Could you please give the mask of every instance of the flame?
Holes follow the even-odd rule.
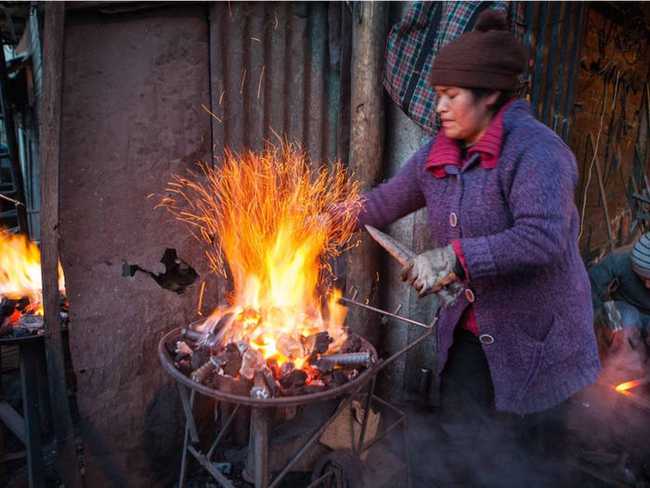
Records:
[[[228,308],[216,310],[204,324],[214,324],[226,313],[233,313],[234,319],[221,331],[223,343],[244,341],[261,352],[265,358],[275,358],[280,364],[291,359],[300,368],[309,353],[302,348],[305,337],[326,330],[334,340],[334,348],[347,338],[344,328],[345,308],[338,304],[339,290],[324,290],[323,270],[326,258],[337,255],[349,242],[355,228],[356,216],[362,205],[358,185],[347,175],[340,163],[318,170],[312,169],[306,154],[287,143],[278,148],[269,146],[261,153],[248,152],[238,155],[226,150],[223,162],[216,169],[202,163],[200,173],[186,178],[176,175],[167,186],[168,195],[160,204],[189,226],[194,236],[206,246],[205,255],[213,271],[226,275],[226,263],[232,277],[234,288]],[[326,307],[322,306],[321,296],[328,296]]]
[[[620,393],[625,393],[629,390],[635,388],[644,384],[648,383],[649,380],[645,378],[640,379],[632,380],[621,383],[616,386],[615,390]]]
[[[42,301],[42,283],[40,253],[38,247],[25,236],[11,233],[0,228],[0,297],[6,297],[12,299],[28,297],[30,302],[30,312],[41,315],[43,314]],[[63,294],[65,291],[65,282],[60,262],[58,266],[59,284],[59,289]]]

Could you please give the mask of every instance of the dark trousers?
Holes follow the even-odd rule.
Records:
[[[441,376],[441,413],[440,420],[447,444],[444,448],[445,463],[450,479],[465,486],[505,487],[536,486],[570,486],[565,467],[562,449],[566,444],[566,402],[547,411],[523,416],[495,411],[494,405],[494,392],[487,361],[478,338],[466,330],[458,329],[446,364]]]

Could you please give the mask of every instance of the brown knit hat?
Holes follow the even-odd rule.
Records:
[[[507,22],[505,13],[493,10],[486,10],[479,15],[473,31],[462,34],[459,38],[443,47],[434,60],[429,79],[431,85],[456,86],[467,88],[479,88],[510,91],[516,89],[519,84],[518,77],[526,68],[527,56],[523,47],[507,29]]]

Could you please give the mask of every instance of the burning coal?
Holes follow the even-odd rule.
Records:
[[[13,234],[0,228],[0,323],[4,328],[3,332],[7,332],[7,327],[22,325],[29,327],[37,327],[42,325],[43,308],[42,303],[42,283],[40,253],[38,247],[25,236]],[[62,269],[59,263],[59,290],[63,296],[65,293],[65,283]]]
[[[358,184],[348,177],[340,163],[317,171],[312,168],[306,154],[287,143],[278,148],[269,146],[261,153],[247,152],[240,155],[227,151],[220,166],[213,168],[204,164],[199,172],[187,177],[176,176],[168,185],[166,197],[160,203],[177,218],[188,224],[192,234],[205,246],[205,255],[213,271],[226,275],[230,271],[234,287],[227,304],[217,310],[197,328],[214,342],[213,353],[225,352],[230,344],[238,349],[244,363],[237,374],[251,379],[255,372],[268,368],[270,363],[280,368],[287,364],[299,371],[315,358],[312,343],[320,335],[327,338],[327,352],[337,352],[348,338],[344,328],[345,308],[338,304],[339,292],[326,284],[327,259],[336,255],[350,243],[361,201]]]

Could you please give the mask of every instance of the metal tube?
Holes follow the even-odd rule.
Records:
[[[236,404],[232,412],[229,416],[228,419],[222,427],[220,431],[207,454],[208,461],[210,460],[217,446],[227,431],[235,417],[241,405],[240,404]]]
[[[371,354],[368,352],[357,352],[355,353],[342,353],[320,356],[320,360],[323,360],[332,365],[345,366],[363,366],[367,367],[371,364],[372,360]]]
[[[341,297],[338,301],[343,304],[352,304],[381,314],[387,316],[397,319],[410,324],[419,326],[427,329],[431,329],[433,327],[434,323],[428,325],[390,312],[365,304],[349,298]]]
[[[179,391],[184,412],[186,417],[187,425],[188,426],[192,443],[198,443],[199,439],[198,432],[194,420],[192,411],[195,392],[196,391],[192,390],[188,398],[187,392],[188,388],[180,383],[177,382],[177,386]]]
[[[260,408],[251,408],[251,426],[253,438],[253,447],[255,474],[254,472],[255,488],[266,488],[268,485],[268,428],[268,413],[266,409]]]
[[[188,446],[188,450],[193,456],[201,465],[205,469],[213,476],[213,478],[225,488],[235,488],[235,485],[227,478],[209,461],[205,455],[204,455],[194,447],[190,445]]]

